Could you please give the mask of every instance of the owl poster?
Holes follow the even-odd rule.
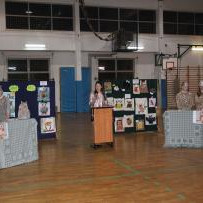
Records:
[[[114,111],[120,111],[124,110],[124,98],[114,98]]]
[[[41,116],[50,116],[50,102],[39,102],[38,105],[38,115]]]
[[[123,120],[124,118],[124,127],[126,128],[130,128],[134,127],[134,115],[124,115]]]
[[[50,88],[48,87],[39,87],[38,90],[38,99],[37,100],[42,102],[46,102],[50,101]]]
[[[134,99],[125,99],[124,108],[125,111],[134,111]]]
[[[193,123],[198,124],[203,124],[203,109],[200,111],[193,111]]]
[[[136,113],[137,114],[139,115],[146,114],[148,113],[148,109],[147,98],[135,98]]]
[[[145,124],[148,125],[156,125],[157,124],[156,119],[156,113],[150,113],[152,114],[147,114],[145,117]]]
[[[104,82],[104,89],[105,93],[112,93],[112,83],[110,82]]]
[[[140,93],[148,93],[147,80],[140,80]]]
[[[52,133],[56,132],[56,130],[55,117],[50,117],[48,118],[41,118],[41,131],[42,135],[44,133]]]
[[[140,119],[138,120],[136,120],[135,123],[136,131],[140,131],[145,130],[145,125],[144,120]]]
[[[108,106],[112,106],[113,108],[114,104],[114,100],[113,97],[109,97],[108,96],[107,101]]]
[[[116,117],[115,120],[114,124],[115,130],[115,132],[124,132],[125,130],[124,126],[123,117]]]
[[[149,98],[149,107],[151,108],[155,108],[156,106],[156,98]]]
[[[133,94],[140,94],[140,86],[137,84],[133,84]]]
[[[0,122],[0,140],[3,139],[8,139],[9,138],[8,129],[8,123],[6,122]]]

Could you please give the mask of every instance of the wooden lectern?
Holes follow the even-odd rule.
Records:
[[[94,107],[92,109],[94,116],[94,146],[96,146],[103,143],[107,143],[111,144],[112,147],[113,145],[113,108],[111,107]]]

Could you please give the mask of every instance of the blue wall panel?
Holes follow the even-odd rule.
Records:
[[[61,112],[76,112],[76,91],[75,74],[75,70],[73,67],[65,68],[62,67],[60,70],[61,88]]]
[[[82,81],[75,81],[75,69],[71,67],[72,68],[61,68],[60,72],[61,78],[61,112],[89,112],[89,97],[91,89],[91,69],[89,68],[83,67],[82,70]]]
[[[161,80],[161,92],[162,106],[163,109],[167,109],[167,93],[166,84],[166,80]]]

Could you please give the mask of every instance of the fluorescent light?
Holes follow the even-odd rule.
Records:
[[[137,46],[139,47],[135,46],[128,46],[127,49],[132,50],[143,50],[145,48],[142,46]]]
[[[17,70],[17,67],[8,67],[9,70],[15,70],[13,71]]]
[[[28,14],[32,14],[34,12],[30,11],[27,11],[24,13]]]
[[[98,69],[101,70],[105,70],[105,67],[103,66],[99,66]]]
[[[193,46],[192,49],[194,51],[203,51],[203,47],[201,46]]]
[[[25,49],[28,50],[46,50],[46,45],[44,44],[25,44]]]

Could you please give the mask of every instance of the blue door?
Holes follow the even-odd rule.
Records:
[[[75,69],[71,67],[65,68],[66,67],[62,67],[60,70],[60,81],[61,99],[61,112],[76,112],[76,92],[75,75]]]

